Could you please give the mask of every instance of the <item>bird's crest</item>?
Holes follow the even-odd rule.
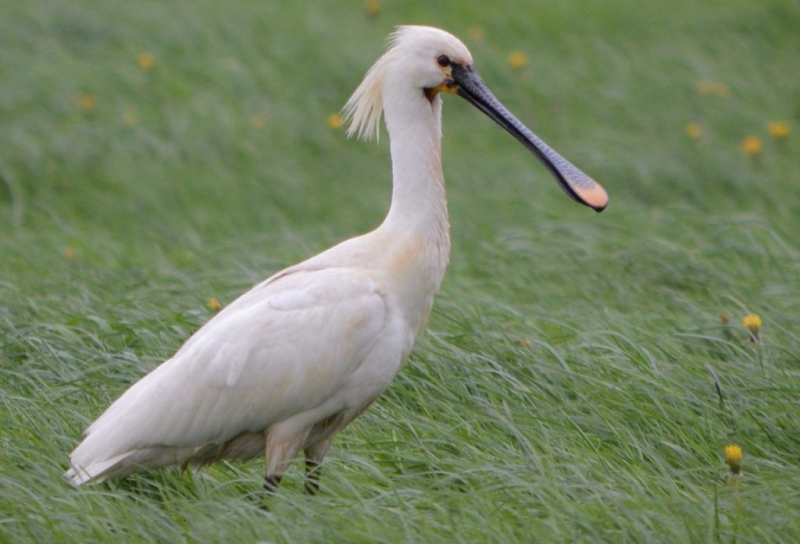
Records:
[[[389,37],[386,51],[369,70],[361,83],[353,93],[343,108],[345,119],[349,126],[347,132],[348,136],[356,135],[363,140],[378,139],[380,130],[380,122],[383,110],[383,89],[386,72],[391,60],[393,47],[399,39],[400,35],[403,31],[402,26]]]

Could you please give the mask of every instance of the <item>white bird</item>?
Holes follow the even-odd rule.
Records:
[[[393,175],[392,205],[384,222],[374,231],[344,242],[272,276],[237,299],[197,331],[175,354],[131,387],[87,429],[84,441],[72,452],[67,476],[75,484],[101,481],[167,465],[202,465],[223,459],[245,459],[266,456],[265,487],[272,492],[301,448],[305,454],[309,493],[318,489],[318,469],[335,435],[357,417],[390,385],[410,353],[429,315],[447,265],[450,250],[449,227],[441,160],[441,93],[453,93],[465,98],[514,136],[546,165],[568,196],[601,212],[608,198],[601,186],[543,143],[502,106],[475,71],[471,54],[462,42],[445,31],[430,27],[404,26],[391,36],[387,50],[369,71],[345,106],[350,135],[376,139],[382,114],[389,132]]]

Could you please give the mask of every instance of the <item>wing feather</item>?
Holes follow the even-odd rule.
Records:
[[[298,271],[258,286],[235,301],[194,334],[175,355],[131,387],[88,428],[86,438],[70,456],[74,467],[84,467],[103,462],[128,451],[162,447],[198,447],[211,443],[221,444],[244,432],[258,432],[287,417],[317,407],[334,395],[349,375],[357,369],[385,326],[387,311],[383,296],[376,282],[362,272],[344,267],[312,271]]]

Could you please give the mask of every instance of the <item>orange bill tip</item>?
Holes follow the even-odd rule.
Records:
[[[602,186],[595,182],[594,186],[588,189],[583,189],[575,188],[577,195],[589,206],[599,212],[603,211],[606,207],[608,203],[608,194]]]

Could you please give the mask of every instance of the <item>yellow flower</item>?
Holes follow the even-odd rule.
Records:
[[[155,63],[155,60],[153,54],[148,52],[143,52],[138,57],[138,63],[142,70],[148,71],[152,69]]]
[[[381,8],[381,4],[380,0],[366,0],[364,4],[364,8],[367,14],[371,16],[374,16],[378,14]]]
[[[696,83],[696,87],[698,92],[703,95],[708,95],[713,94],[714,90],[714,82],[707,80],[701,80]]]
[[[686,135],[691,138],[695,139],[701,136],[703,132],[702,127],[699,123],[692,122],[686,125],[685,130]]]
[[[258,129],[264,128],[266,121],[265,116],[260,114],[252,115],[251,122],[253,126],[254,127]]]
[[[87,111],[90,111],[94,109],[96,105],[96,101],[93,95],[86,93],[81,93],[77,95],[76,100],[80,108]]]
[[[510,68],[517,70],[522,68],[528,64],[528,57],[524,52],[520,51],[512,51],[507,57],[509,65],[512,67]]]
[[[768,124],[768,131],[771,136],[776,139],[781,139],[785,138],[790,134],[791,130],[789,124],[785,121],[780,120],[778,121],[773,121]]]
[[[138,119],[136,114],[134,110],[130,109],[126,109],[123,114],[123,120],[124,124],[128,125],[132,125],[137,123]]]
[[[758,137],[754,136],[748,136],[740,143],[740,148],[743,153],[748,156],[756,156],[760,154],[762,150],[762,145],[761,141]]]
[[[702,80],[697,82],[696,87],[698,92],[702,95],[716,95],[722,97],[729,95],[729,88],[727,84],[711,80]]]
[[[339,113],[335,113],[327,116],[327,123],[330,128],[336,130],[341,128],[343,123],[343,118]]]
[[[483,28],[479,26],[473,25],[468,28],[467,33],[470,38],[471,39],[476,42],[484,42],[485,33]]]
[[[219,301],[216,296],[213,296],[208,300],[207,305],[211,310],[215,312],[219,312],[220,311],[222,307]]]
[[[758,315],[754,314],[747,314],[742,320],[742,324],[751,334],[753,338],[758,338],[758,337],[762,323],[761,319]]]
[[[75,250],[72,248],[66,248],[63,253],[65,258],[66,259],[72,261],[75,257]]]
[[[739,445],[730,444],[725,446],[725,452],[726,460],[733,475],[740,474],[743,455],[742,449]]]

